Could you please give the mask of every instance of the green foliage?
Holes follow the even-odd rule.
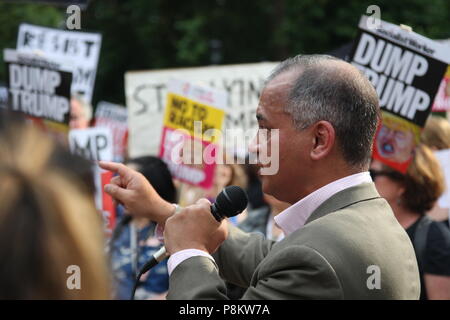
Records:
[[[51,27],[59,27],[64,21],[64,12],[61,10],[51,6],[46,5],[26,4],[0,3],[0,61],[3,61],[3,48],[16,48],[17,33],[19,25],[24,22]],[[0,82],[6,82],[5,76],[6,72],[5,67],[1,63],[0,72]]]
[[[88,9],[83,13],[81,21],[82,31],[102,32],[103,38],[94,97],[94,103],[101,99],[124,104],[124,72],[131,70],[141,70],[208,65],[214,63],[227,64],[266,61],[277,61],[299,53],[324,53],[346,44],[355,37],[360,16],[365,13],[368,6],[374,4],[381,8],[381,18],[392,23],[409,25],[417,32],[431,38],[442,39],[450,37],[450,0],[350,0],[346,1],[326,0],[206,0],[177,1],[173,0],[91,0]],[[0,4],[0,48],[15,47],[18,25],[23,22],[55,27],[64,25],[65,11],[48,5],[10,4]],[[0,82],[5,72],[0,69]]]

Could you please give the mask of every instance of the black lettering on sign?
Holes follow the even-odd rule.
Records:
[[[89,57],[91,53],[91,48],[93,44],[94,46],[94,42],[92,41],[85,40],[84,42],[85,46],[85,57],[87,58]]]
[[[172,96],[172,99],[171,104],[172,108],[176,110],[182,114],[185,114],[187,110],[187,102],[185,99],[179,98],[175,96]]]
[[[134,115],[137,116],[144,114],[148,112],[153,112],[162,113],[164,109],[164,103],[162,91],[166,88],[166,84],[160,84],[152,85],[144,84],[136,87],[132,95],[134,100],[141,105],[141,108],[135,111]],[[157,104],[156,110],[149,110],[149,104],[146,99],[142,98],[142,93],[148,90],[153,91],[154,88],[156,97],[157,98],[149,100],[153,102],[156,100]]]
[[[94,135],[90,135],[84,139],[80,138],[74,137],[73,141],[72,152],[92,161],[98,161],[103,159],[102,152],[106,150],[108,146],[108,140],[106,136],[102,134],[98,134]]]
[[[381,108],[422,126],[424,125],[427,117],[431,110],[432,103],[446,68],[446,64],[388,40],[380,38],[362,31],[354,49],[352,64],[362,70],[372,83],[378,93]]]
[[[74,152],[73,153],[90,160],[96,160],[93,155],[91,147],[91,139],[86,139],[86,144],[84,145],[80,145],[76,138],[75,140],[74,138],[74,144],[72,152]]]
[[[100,160],[101,158],[101,152],[107,148],[107,137],[104,135],[96,135],[95,137],[96,155],[96,160]]]
[[[196,103],[194,103],[193,106],[193,114],[192,116],[195,121],[203,121],[207,116],[207,112],[208,114],[206,107]]]
[[[92,83],[94,80],[94,74],[93,70],[86,70],[79,66],[74,74],[74,83],[79,83],[92,84]]]

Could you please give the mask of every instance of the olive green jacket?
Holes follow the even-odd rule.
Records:
[[[214,255],[215,263],[209,258],[197,256],[189,258],[177,266],[170,276],[168,299],[226,299],[226,287],[222,278],[247,289],[242,299],[418,299],[420,292],[419,272],[413,247],[407,234],[397,221],[388,203],[380,197],[373,183],[365,183],[341,191],[334,195],[317,208],[308,219],[303,227],[278,242],[266,240],[260,234],[247,234],[234,227],[230,227],[228,238]]]

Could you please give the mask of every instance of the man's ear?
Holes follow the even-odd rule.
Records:
[[[406,187],[404,186],[400,186],[396,193],[397,198],[400,199],[402,198],[404,193],[405,193],[406,189]]]
[[[335,130],[331,123],[327,121],[322,120],[314,124],[311,128],[311,132],[313,140],[313,144],[310,155],[312,160],[319,160],[324,158],[330,153],[334,146],[336,138]]]

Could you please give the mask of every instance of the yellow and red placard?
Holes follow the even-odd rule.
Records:
[[[221,132],[225,115],[226,93],[216,89],[193,84],[179,80],[172,80],[169,84],[166,107],[164,117],[163,129],[159,155],[167,164],[173,176],[183,182],[206,189],[212,186],[215,164],[215,159],[220,142]]]

